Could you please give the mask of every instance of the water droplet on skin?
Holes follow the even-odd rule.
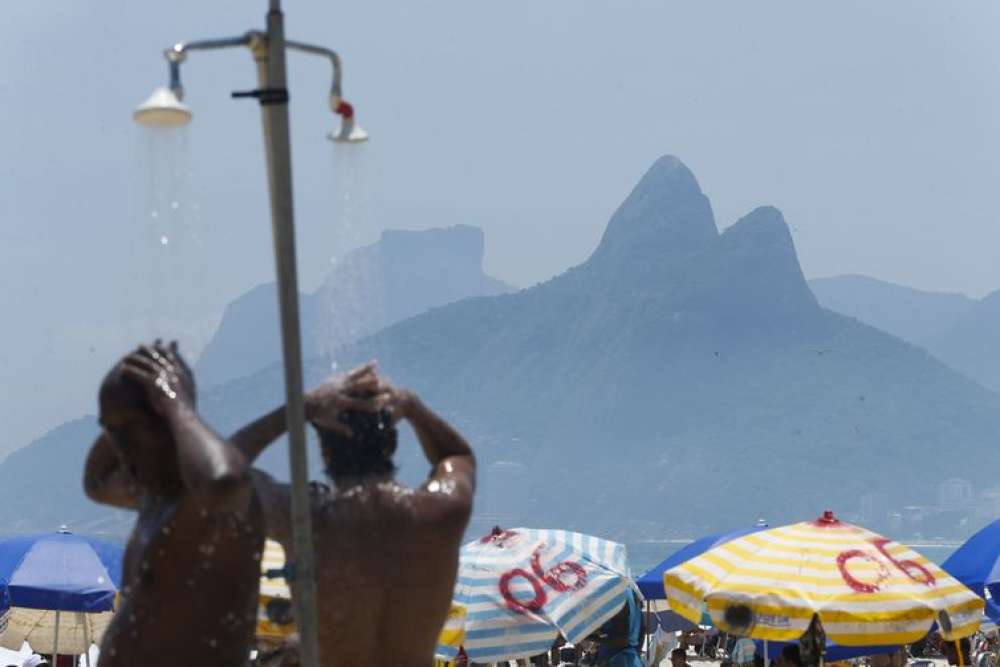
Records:
[[[160,237],[160,244],[164,246],[168,245],[169,241],[168,237],[164,235]]]

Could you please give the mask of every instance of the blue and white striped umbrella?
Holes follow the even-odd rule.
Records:
[[[491,535],[462,547],[453,607],[438,645],[437,656],[447,659],[455,658],[459,645],[464,647],[470,661],[489,662],[532,656],[547,652],[560,633],[570,642],[579,642],[624,608],[629,581],[626,548],[621,544],[569,531],[515,528],[508,530],[495,529]]]

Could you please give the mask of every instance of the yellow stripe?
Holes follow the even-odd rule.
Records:
[[[719,591],[709,590],[709,595],[717,593],[734,596],[743,595],[763,595],[782,596],[798,599],[806,599],[818,603],[836,601],[845,601],[865,603],[894,602],[902,602],[909,601],[920,604],[932,604],[952,593],[962,592],[964,587],[960,585],[947,589],[943,589],[933,596],[891,592],[887,591],[867,594],[859,594],[844,592],[825,593],[814,590],[768,585],[746,584],[727,584],[725,588]],[[958,603],[950,603],[949,607],[958,604],[965,604],[963,601]],[[973,595],[970,591],[968,599],[972,599]]]
[[[823,578],[752,570],[744,568],[728,567],[727,575],[739,574],[745,576],[754,576],[776,582],[766,585],[725,581],[726,591],[758,593],[787,593],[798,596],[804,595],[819,600],[840,598],[852,596],[859,601],[895,601],[910,600],[933,601],[955,593],[966,592],[971,599],[976,596],[964,586],[949,576],[944,579],[949,585],[939,585],[912,592],[894,592],[890,590],[873,593],[856,593],[850,590],[845,582]],[[720,584],[719,578],[699,565],[700,557],[687,562],[675,569],[697,579],[705,591],[710,591]],[[892,577],[881,584],[891,589],[893,583],[910,585],[914,583],[908,579]],[[783,580],[797,584],[808,585],[815,588],[787,588],[776,584]],[[814,589],[834,587],[842,590],[834,593],[823,592]],[[664,575],[664,584],[668,586],[668,577],[675,576],[669,572]],[[692,595],[702,594],[696,589],[692,589]]]
[[[946,640],[956,640],[973,634],[979,630],[982,621],[978,620],[958,627],[953,627],[952,632],[946,635],[942,633]]]
[[[817,612],[825,622],[836,623],[879,622],[915,621],[936,618],[937,610],[928,607],[893,610],[857,610],[817,609],[800,605],[782,603],[777,605],[751,600],[739,600],[739,602],[748,605],[756,614],[786,616],[793,618],[809,618]],[[723,612],[736,601],[723,596],[707,598],[706,603],[709,610]],[[948,613],[974,612],[980,606],[974,601],[951,608]]]
[[[761,549],[766,549],[774,551],[782,551],[794,556],[809,555],[822,555],[835,557],[846,551],[857,549],[869,551],[873,553],[877,551],[872,541],[817,541],[821,544],[827,544],[836,545],[831,548],[825,548],[804,540],[787,540],[799,543],[794,545],[774,543],[763,537],[766,533],[758,533],[745,536],[719,546],[715,549],[728,550],[734,547],[742,547],[746,549],[746,545],[752,545]],[[894,557],[899,556],[920,563],[926,567],[933,564],[918,552],[899,544],[890,542],[885,547],[886,551]],[[783,538],[782,534],[774,537]]]
[[[816,550],[771,548],[770,551],[785,551],[790,557],[767,555],[747,549],[748,545],[736,540],[704,553],[692,560],[698,560],[718,551],[724,552],[731,557],[743,560],[779,565],[798,567],[804,565],[816,566],[821,565],[835,568],[837,557],[847,549],[829,551],[823,550]],[[878,567],[874,562],[858,559],[852,562],[851,567]],[[911,559],[930,570],[941,570],[920,557]],[[911,554],[905,550],[899,553],[890,552],[893,557],[899,556],[901,560]],[[875,554],[875,550],[869,543],[866,548],[860,548],[866,545],[858,546],[861,550]],[[829,560],[818,560],[815,556],[826,556]],[[943,576],[950,576],[942,571]]]
[[[712,586],[707,582],[702,581],[698,583],[707,584],[702,589],[680,578],[675,574],[664,573],[664,585],[665,591],[672,587],[676,588],[696,599],[702,599],[706,593]]]
[[[764,564],[761,559],[736,564],[729,562],[715,554],[706,554],[677,567],[684,569],[692,563],[697,567],[703,563],[709,563],[730,575],[735,574],[786,579],[793,576],[796,581],[827,583],[832,582],[845,585],[838,567],[834,564],[829,565],[821,562],[809,563],[807,568],[805,563],[765,563],[796,569],[794,573],[755,568],[759,564]],[[894,582],[907,585],[917,583],[904,575],[893,573],[888,565],[859,560],[850,563],[849,567],[850,573],[873,573],[889,571],[890,575],[886,582]],[[807,569],[821,572],[825,571],[834,576],[809,576],[802,573],[802,569]]]
[[[793,581],[798,585],[821,589],[838,589],[847,594],[863,595],[859,593],[854,593],[837,571],[837,577],[809,576],[801,573],[797,574],[741,567],[728,566],[725,587],[739,587],[746,584],[730,581],[733,576],[754,577],[774,582]],[[965,587],[952,580],[949,586],[938,585],[921,587],[916,590],[902,594],[908,597],[923,599],[936,599],[947,593],[961,591]],[[890,577],[879,582],[879,587],[884,590],[902,586],[920,585],[907,577],[890,575]],[[702,579],[712,576],[717,580],[713,586],[718,585],[718,579],[702,568],[695,561],[689,561],[679,568]],[[876,583],[875,575],[878,571],[865,571],[860,568],[855,569],[852,563],[850,571],[855,578],[867,583]],[[711,559],[704,559],[718,567],[723,568]]]
[[[673,611],[690,621],[696,624],[700,624],[702,615],[701,611],[685,604],[676,598],[670,598],[668,601],[670,607]]]

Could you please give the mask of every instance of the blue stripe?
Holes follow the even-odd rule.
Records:
[[[551,626],[544,623],[534,623],[529,625],[525,624],[514,626],[503,626],[491,628],[483,628],[467,631],[466,636],[467,643],[471,643],[472,640],[479,640],[500,637],[505,637],[510,638],[511,636],[533,634],[549,631]]]
[[[581,601],[581,603],[575,606],[558,619],[560,623],[563,627],[576,623],[576,617],[583,612],[584,607],[602,597],[616,587],[620,585],[620,581],[616,579],[609,579],[596,588]],[[621,607],[625,601],[623,597],[615,597],[617,604]]]
[[[435,656],[439,658],[450,660],[456,657],[458,652],[458,649],[454,647],[438,644],[435,650]]]
[[[604,617],[610,620],[624,604],[623,599],[616,596],[611,598],[608,602],[587,618],[579,621],[573,626],[566,629],[565,635],[569,641],[577,641],[582,638],[578,636],[581,628],[586,628],[588,624]],[[577,639],[569,639],[573,637]]]
[[[474,622],[497,620],[503,618],[515,618],[515,614],[505,607],[498,607],[488,610],[481,610],[471,613],[467,617],[466,628]]]
[[[548,652],[552,644],[552,638],[544,641],[538,641],[471,648],[466,648],[470,661],[487,662],[494,662],[509,657],[526,657]]]

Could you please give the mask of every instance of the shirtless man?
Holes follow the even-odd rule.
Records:
[[[323,667],[376,664],[397,667],[427,667],[433,663],[434,648],[452,600],[462,536],[471,513],[475,484],[475,458],[464,438],[409,391],[392,387],[370,364],[354,371],[343,380],[326,385],[317,407],[306,414],[320,434],[322,455],[334,487],[313,485],[312,516],[316,556],[320,652]],[[393,479],[397,420],[409,421],[431,466],[430,478],[418,489],[407,488]],[[290,559],[294,559],[290,525],[290,494],[288,486],[255,469],[254,482],[267,516],[268,534],[283,544]],[[278,412],[256,423],[254,436],[243,439],[241,450],[251,462],[285,428]]]
[[[101,667],[170,667],[189,663],[194,654],[205,667],[246,667],[256,628],[260,563],[264,534],[264,516],[251,479],[249,464],[239,448],[254,449],[253,440],[261,435],[261,423],[284,429],[284,413],[268,415],[241,430],[228,441],[216,434],[195,411],[195,382],[174,344],[167,348],[158,343],[141,347],[118,363],[103,380],[99,395],[101,434],[89,453],[84,472],[84,488],[89,497],[99,502],[140,512],[126,550],[120,606],[101,644]],[[307,393],[306,402],[310,411],[336,412],[346,408],[375,410],[375,403],[348,399],[339,404],[340,392],[352,389],[349,378]]]
[[[264,534],[264,518],[251,486],[248,462],[238,450],[217,434],[195,412],[195,381],[173,344],[166,348],[157,343],[128,355],[107,374],[98,393],[102,433],[90,451],[84,473],[84,491],[95,501],[140,512],[125,553],[120,606],[101,644],[101,667],[153,667],[183,664],[193,655],[205,656],[204,665],[246,667],[255,629],[260,555]]]

